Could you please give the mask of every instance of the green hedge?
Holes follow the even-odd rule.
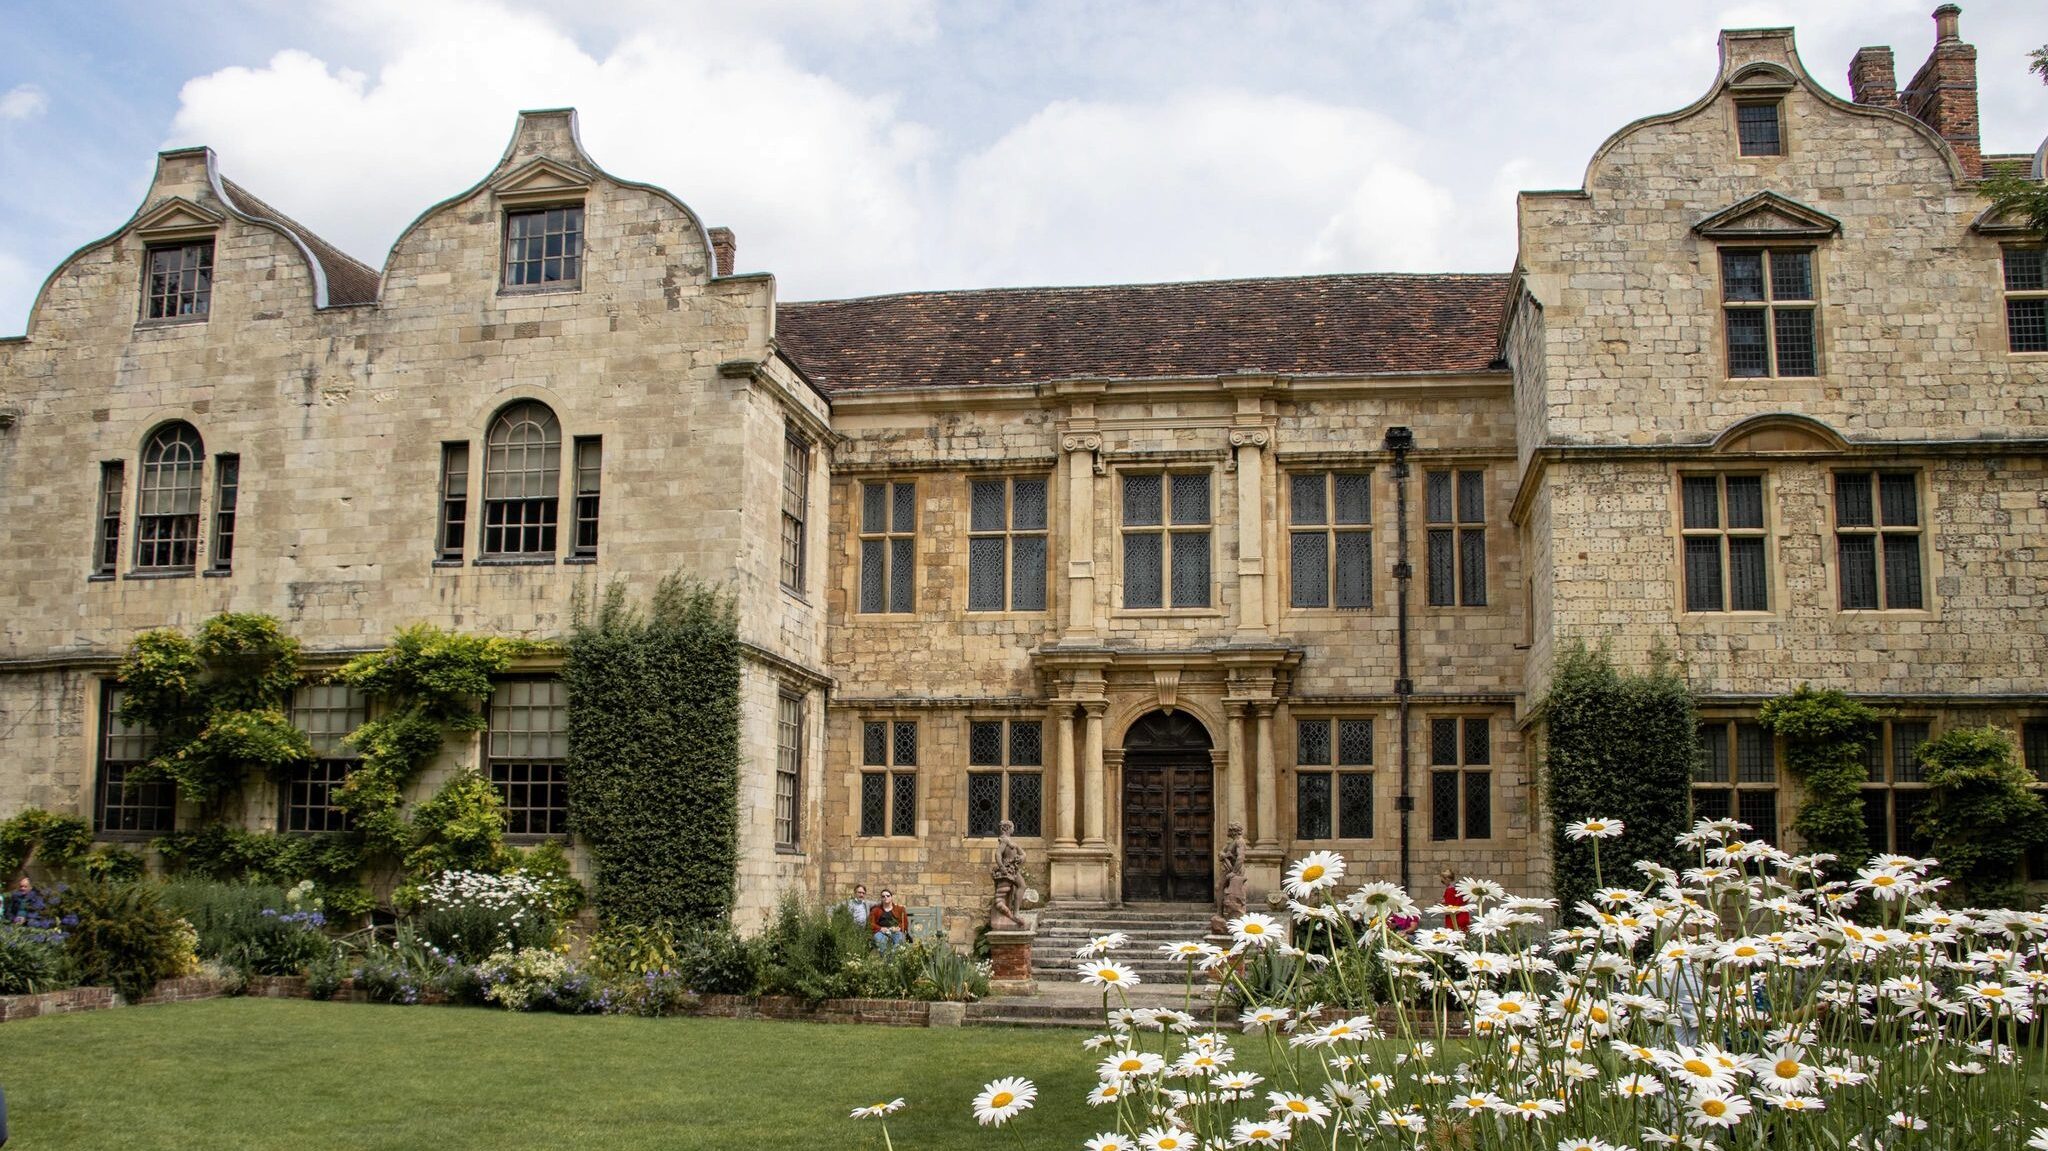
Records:
[[[630,605],[623,586],[613,585],[594,612],[579,611],[563,671],[569,697],[569,776],[571,829],[589,849],[593,864],[593,904],[606,924],[713,923],[727,918],[736,883],[740,654],[735,606],[724,591],[671,577],[662,581],[645,612]]]
[[[1594,817],[1620,819],[1626,834],[1600,846],[1604,861],[1657,860],[1676,867],[1684,865],[1672,840],[1691,826],[1690,783],[1698,751],[1697,714],[1685,681],[1660,657],[1646,675],[1616,670],[1606,653],[1576,642],[1561,654],[1541,714],[1546,743],[1543,759],[1551,818],[1556,895],[1567,910],[1596,889],[1591,845],[1564,837],[1567,823]],[[1627,872],[1606,875],[1609,885],[1641,885],[1642,876]]]
[[[1832,854],[1838,858],[1830,873],[1839,876],[1863,864],[1869,856],[1862,789],[1869,777],[1864,754],[1878,733],[1879,713],[1837,690],[1819,691],[1804,683],[1793,694],[1768,701],[1760,710],[1759,722],[1786,741],[1787,767],[1802,789],[1803,800],[1794,825],[1810,851]]]

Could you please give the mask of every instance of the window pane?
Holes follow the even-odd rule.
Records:
[[[2006,305],[2010,350],[2014,352],[2031,352],[2048,351],[2048,299],[2037,298],[2009,299]]]
[[[1486,545],[1484,529],[1464,529],[1459,531],[1461,552],[1460,573],[1460,602],[1466,606],[1482,606],[1486,604]]]
[[[1476,839],[1491,839],[1491,772],[1464,772],[1465,796],[1465,838]]]
[[[998,766],[1002,765],[1003,738],[1003,725],[999,722],[972,722],[970,726],[969,751],[969,764],[979,766]]]
[[[1721,541],[1715,537],[1688,537],[1684,541],[1686,611],[1724,611],[1721,562]]]
[[[1457,472],[1457,517],[1459,522],[1476,524],[1484,522],[1484,472],[1474,470]]]
[[[863,764],[869,766],[885,766],[887,762],[887,732],[885,723],[871,721],[863,724]]]
[[[1163,523],[1162,508],[1163,477],[1157,474],[1127,474],[1124,478],[1123,523],[1128,526],[1155,526]]]
[[[1710,476],[1687,476],[1681,480],[1682,524],[1686,529],[1714,529],[1720,527],[1718,478]]]
[[[1884,526],[1889,527],[1905,527],[1918,526],[1917,488],[1914,473],[1883,473],[1879,480],[1880,504]]]
[[[1339,775],[1338,818],[1338,836],[1345,838],[1371,838],[1374,832],[1373,775],[1366,772],[1348,772]]]
[[[1889,835],[1891,821],[1889,800],[1891,793],[1887,788],[1865,788],[1863,794],[1866,849],[1871,856],[1892,851]]]
[[[1297,525],[1320,525],[1327,522],[1325,503],[1325,485],[1323,473],[1295,474],[1290,477],[1290,522]]]
[[[1455,765],[1459,762],[1457,744],[1458,724],[1455,718],[1438,718],[1431,721],[1430,761],[1432,765]]]
[[[914,766],[918,764],[918,728],[916,722],[896,722],[891,725],[892,729],[892,764],[901,767]]]
[[[1297,746],[1296,761],[1298,765],[1328,766],[1331,762],[1331,721],[1326,719],[1315,719],[1297,721]]]
[[[1721,254],[1724,300],[1743,302],[1764,300],[1763,279],[1763,253],[1756,251],[1724,250]]]
[[[1290,605],[1296,607],[1328,607],[1326,548],[1326,532],[1292,532],[1290,539]]]
[[[1014,833],[1021,837],[1036,837],[1042,835],[1042,775],[1036,772],[1011,773],[1008,778],[1009,790],[1008,818],[1015,824]]]
[[[1771,284],[1771,296],[1774,301],[1801,301],[1814,299],[1811,282],[1811,254],[1803,251],[1775,251],[1770,254]]]
[[[1431,472],[1426,474],[1425,499],[1426,508],[1425,515],[1426,521],[1432,523],[1450,523],[1453,517],[1452,482],[1451,474],[1446,472]]]
[[[971,530],[977,532],[1002,531],[1005,527],[1005,482],[1000,480],[974,481],[970,483]]]
[[[1729,754],[1727,725],[1723,723],[1714,722],[1699,727],[1700,747],[1693,778],[1697,782],[1721,783],[1729,780]]]
[[[1338,763],[1345,766],[1368,765],[1373,764],[1373,725],[1371,720],[1354,720],[1347,719],[1338,722]]]
[[[1737,722],[1735,726],[1736,735],[1737,773],[1736,782],[1741,783],[1764,783],[1775,782],[1777,778],[1774,750],[1770,736],[1760,724],[1749,722]]]
[[[1731,476],[1726,478],[1727,526],[1731,529],[1762,529],[1764,525],[1762,478],[1758,476]]]
[[[1892,738],[1893,782],[1906,783],[1925,782],[1924,768],[1918,759],[1918,753],[1930,736],[1930,723],[1923,721],[1898,721],[1891,724]]]
[[[1768,156],[1781,154],[1779,111],[1777,103],[1763,104],[1743,104],[1737,106],[1737,121],[1740,154],[1746,156]]]
[[[1335,496],[1335,521],[1340,524],[1364,524],[1371,522],[1371,499],[1370,474],[1341,473],[1334,476]]]
[[[1372,597],[1371,570],[1371,535],[1366,532],[1337,532],[1335,538],[1336,548],[1334,590],[1333,595],[1335,606],[1342,608],[1360,608],[1370,606]]]
[[[969,543],[969,574],[968,611],[998,611],[1003,609],[1005,576],[1004,565],[1006,546],[1005,536],[970,538]]]
[[[967,779],[967,835],[971,837],[991,837],[998,834],[998,824],[1001,818],[1002,776],[1000,772],[969,772]]]
[[[1731,537],[1728,542],[1730,577],[1730,611],[1768,611],[1768,584],[1765,560],[1765,540],[1760,537]]]
[[[1719,788],[1697,788],[1692,793],[1695,819],[1712,820],[1732,818],[1734,812],[1733,789]]]
[[[879,533],[887,530],[887,513],[888,485],[884,483],[862,483],[862,532]]]
[[[2048,249],[2029,249],[2007,248],[2003,254],[2003,263],[2006,291],[2035,291],[2048,290]]]
[[[1814,334],[1814,312],[1810,309],[1797,308],[1793,309],[1779,309],[1774,312],[1774,333],[1777,357],[1777,375],[1784,377],[1809,377],[1817,374]]]
[[[1210,606],[1210,535],[1206,532],[1180,532],[1172,535],[1172,580],[1173,606],[1180,608]]]
[[[879,772],[868,772],[861,775],[861,836],[880,836],[885,834],[886,824],[887,790],[886,774]]]
[[[2022,738],[2022,748],[2023,762],[2039,780],[2048,781],[2048,722],[2027,722],[2023,727]],[[2048,875],[2040,875],[2035,878],[2048,879]]]
[[[891,531],[896,532],[910,532],[915,530],[917,509],[914,483],[903,482],[891,484],[892,504],[892,516]]]
[[[1429,606],[1446,606],[1455,604],[1455,590],[1454,532],[1448,529],[1433,529],[1428,532],[1426,582],[1426,601]]]
[[[1929,795],[1925,790],[1902,790],[1893,793],[1893,824],[1896,848],[1899,852],[1916,856],[1925,856],[1931,847],[1931,840],[1921,834],[1917,825]]]
[[[1043,611],[1046,606],[1046,593],[1047,541],[1045,536],[1018,536],[1013,538],[1012,594],[1011,609],[1017,611]]]
[[[1041,531],[1047,528],[1047,482],[1042,479],[1018,479],[1013,482],[1011,518],[1013,529],[1021,531]]]
[[[916,775],[912,773],[897,773],[892,776],[891,817],[890,834],[897,836],[914,836],[916,832]]]
[[[906,613],[914,611],[914,537],[893,537],[888,540],[889,550],[889,576],[890,596],[889,611],[893,613]]]
[[[1741,790],[1739,796],[1738,819],[1751,826],[1752,831],[1747,833],[1750,838],[1761,839],[1774,844],[1778,837],[1777,794],[1775,790]]]
[[[1009,762],[1011,766],[1038,766],[1042,764],[1042,725],[1035,721],[1012,721],[1009,726]]]
[[[1210,476],[1206,473],[1172,475],[1172,522],[1177,525],[1205,524],[1210,522]]]
[[[1304,839],[1322,839],[1331,837],[1331,778],[1329,772],[1298,772],[1297,777],[1297,837]]]
[[[1761,309],[1728,309],[1724,311],[1726,328],[1728,373],[1731,378],[1765,377],[1768,373],[1766,354],[1766,312]]]
[[[1838,556],[1841,586],[1841,607],[1845,610],[1870,610],[1879,608],[1875,536],[1867,535],[1838,535]]]
[[[1458,838],[1459,822],[1458,771],[1439,771],[1431,773],[1431,836],[1433,840],[1453,840]]]
[[[1128,608],[1157,608],[1163,606],[1162,537],[1156,534],[1129,534],[1124,537],[1124,605]]]
[[[1465,742],[1463,763],[1470,765],[1482,765],[1491,763],[1490,748],[1490,721],[1483,717],[1466,718],[1463,723]]]
[[[861,540],[861,566],[860,611],[864,613],[878,613],[885,610],[886,540],[877,538]]]
[[[1850,527],[1870,526],[1874,524],[1870,482],[1871,474],[1867,472],[1845,472],[1836,474],[1834,478],[1837,526]]]
[[[1919,548],[1919,537],[1915,535],[1885,535],[1884,547],[1886,608],[1894,609],[1920,609],[1923,605],[1923,594]]]

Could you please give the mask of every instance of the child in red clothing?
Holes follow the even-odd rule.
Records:
[[[1441,902],[1447,907],[1462,908],[1468,905],[1466,899],[1455,889],[1456,875],[1452,868],[1446,867],[1439,872],[1439,880],[1445,885]],[[1468,911],[1459,910],[1445,915],[1444,926],[1461,931],[1468,930],[1472,917]]]

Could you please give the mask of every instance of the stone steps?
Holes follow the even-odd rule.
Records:
[[[1033,978],[1055,982],[1079,981],[1075,951],[1095,938],[1120,931],[1128,938],[1110,957],[1134,971],[1146,986],[1179,986],[1186,980],[1186,962],[1160,951],[1161,945],[1205,939],[1212,911],[1207,905],[1134,903],[1114,908],[1049,908],[1040,912],[1033,944]]]

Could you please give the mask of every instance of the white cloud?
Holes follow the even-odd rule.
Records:
[[[48,102],[46,95],[40,88],[32,84],[21,84],[0,95],[0,121],[14,121],[27,120],[40,115],[47,110]]]

